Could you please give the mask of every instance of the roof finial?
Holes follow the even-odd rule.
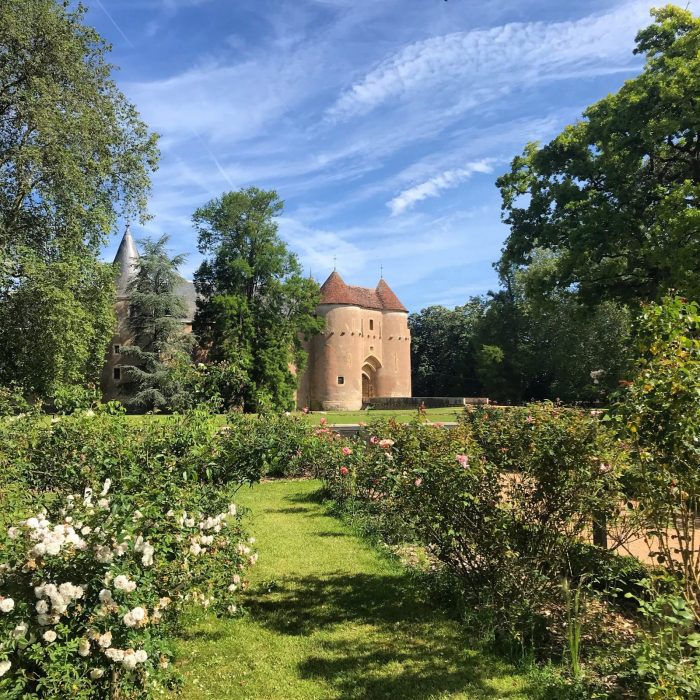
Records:
[[[334,267],[333,270],[336,271],[336,268],[337,258],[335,255],[333,258],[334,263]]]
[[[380,265],[380,279],[383,279],[383,265]]]

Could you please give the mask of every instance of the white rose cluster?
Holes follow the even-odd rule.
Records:
[[[135,650],[131,648],[124,650],[111,647],[105,651],[105,654],[109,660],[121,664],[126,670],[132,670],[140,663],[142,664],[146,662],[148,658],[148,653],[144,650]]]
[[[67,517],[64,522],[53,525],[46,517],[44,512],[21,522],[20,526],[28,533],[29,540],[36,543],[30,551],[31,558],[40,559],[47,556],[57,556],[66,548],[72,547],[79,550],[84,550],[87,546],[86,542],[78,533],[72,523],[72,518]],[[14,527],[8,529],[8,536],[13,539],[17,539],[21,533],[20,528]]]
[[[225,512],[214,515],[174,508],[160,516],[169,520],[165,524],[144,507],[126,512],[110,504],[111,481],[107,478],[101,490],[86,488],[82,494],[67,495],[57,518],[51,518],[46,510],[36,510],[34,515],[8,529],[7,535],[15,544],[0,556],[0,623],[6,615],[0,646],[0,676],[14,672],[23,673],[22,651],[26,643],[73,644],[75,667],[94,681],[109,677],[111,663],[127,671],[149,663],[147,675],[170,664],[166,657],[149,660],[149,641],[167,633],[167,627],[158,626],[169,608],[175,620],[183,600],[194,600],[206,608],[218,603],[231,614],[239,610],[231,596],[244,585],[238,572],[217,592],[210,577],[222,563],[219,554],[227,556],[233,546],[240,556],[239,571],[256,562],[258,555],[250,550],[254,540],[236,541],[229,520],[237,515],[236,504],[230,504]],[[167,595],[171,581],[160,581],[158,567],[142,578],[138,570],[153,567],[161,525],[180,528],[174,537],[176,559],[159,562],[163,567],[183,565],[188,571],[189,583],[172,598]],[[16,652],[18,661],[1,659],[7,650]],[[10,579],[13,598],[3,593],[4,582]],[[203,556],[199,561],[187,561],[187,555]]]
[[[35,606],[37,614],[37,621],[40,626],[50,626],[58,623],[60,616],[66,613],[70,604],[84,596],[84,589],[69,582],[65,582],[57,586],[51,583],[42,584],[34,588],[34,595],[38,600]]]

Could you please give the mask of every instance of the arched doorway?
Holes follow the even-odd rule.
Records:
[[[370,402],[373,396],[373,384],[371,376],[367,372],[363,370],[362,375],[362,401],[364,405]]]
[[[376,372],[381,367],[381,363],[374,357],[370,355],[365,361],[362,367],[362,398],[363,404],[370,403],[372,399],[376,396]]]

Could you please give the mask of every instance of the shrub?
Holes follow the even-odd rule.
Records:
[[[695,624],[695,616],[676,580],[669,577],[659,579],[646,578],[643,584],[646,595],[640,597],[629,595],[638,603],[640,612],[646,623],[645,629],[639,631],[637,641],[630,651],[631,658],[630,669],[626,676],[637,688],[639,692],[650,698],[674,700],[681,698],[700,698],[700,635]]]
[[[99,402],[99,393],[94,386],[85,387],[77,385],[71,385],[69,386],[60,386],[54,392],[51,401],[56,412],[64,414],[69,414],[79,410],[88,410],[94,408]]]
[[[257,559],[245,540],[235,506],[223,506],[221,495],[208,490],[183,486],[175,480],[146,485],[139,494],[111,493],[108,480],[99,491],[53,499],[50,504],[0,534],[2,549],[2,580],[0,584],[0,695],[9,698],[150,698],[172,680],[170,635],[187,600],[234,615],[241,574]]]
[[[700,511],[700,445],[698,441],[700,426],[700,310],[697,304],[677,297],[664,299],[661,304],[650,304],[644,308],[636,327],[639,356],[632,380],[624,383],[611,417],[629,446],[631,457],[630,481],[633,492],[639,503],[636,513],[647,534],[649,545],[659,562],[684,581],[685,594],[700,619],[700,529],[697,516]]]
[[[401,425],[391,421],[370,425],[368,446],[357,458],[340,466],[337,458],[319,472],[334,496],[371,516],[386,542],[417,541],[453,573],[465,596],[488,613],[502,637],[516,642],[522,648],[561,639],[564,608],[561,580],[571,575],[571,554],[590,530],[594,514],[614,510],[618,495],[617,479],[623,461],[607,429],[594,417],[583,411],[564,411],[548,403],[505,411],[488,409],[469,414],[458,428],[449,431],[421,423]]]

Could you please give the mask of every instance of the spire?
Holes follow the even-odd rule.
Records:
[[[117,296],[126,296],[128,285],[135,273],[137,263],[139,256],[130,229],[129,225],[127,225],[115,257],[114,263],[117,267],[116,282]]]

